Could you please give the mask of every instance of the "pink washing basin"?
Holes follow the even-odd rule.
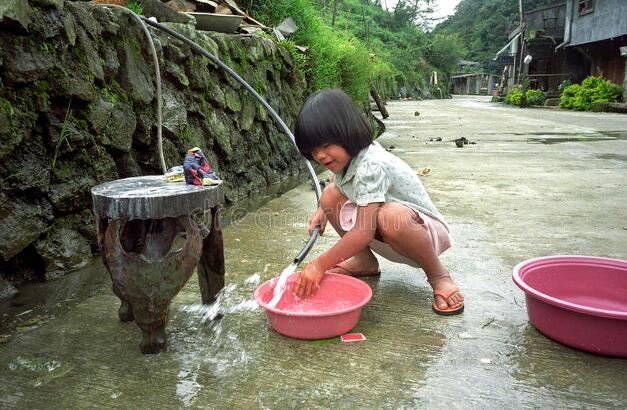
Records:
[[[576,348],[599,354],[622,357],[627,357],[627,261],[600,257],[578,256],[553,256],[531,259],[518,264],[513,271],[513,280],[525,293],[528,314],[531,322],[540,332],[557,341]]]
[[[291,290],[298,274],[292,274],[287,280],[287,288],[283,296],[274,308],[267,306],[273,295],[275,279],[265,282],[254,291],[254,298],[261,307],[265,309],[268,321],[273,329],[282,334],[291,337],[301,339],[322,339],[337,336],[348,332],[356,325],[360,317],[361,309],[372,298],[372,290],[365,282],[348,276],[330,273],[326,273],[319,288],[311,298],[299,299],[294,296]]]

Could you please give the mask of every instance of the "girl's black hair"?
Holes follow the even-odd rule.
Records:
[[[342,146],[352,158],[360,151],[372,143],[372,129],[364,116],[345,92],[339,89],[324,89],[318,91],[309,97],[302,107],[297,120],[295,130],[295,138],[299,151],[310,160],[314,160],[310,152],[315,148],[327,144],[337,144]]]

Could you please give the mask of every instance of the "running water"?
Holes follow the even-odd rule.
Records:
[[[284,293],[286,288],[286,283],[287,279],[290,275],[294,273],[297,267],[297,262],[293,262],[289,266],[285,268],[278,279],[274,288],[273,297],[268,305],[273,308],[277,305]]]
[[[180,402],[179,408],[196,408],[204,389],[207,373],[218,379],[233,376],[247,371],[249,364],[253,358],[250,341],[243,338],[239,329],[254,318],[250,313],[259,309],[258,305],[251,297],[252,291],[261,282],[261,272],[256,272],[244,281],[243,284],[229,283],[219,292],[214,303],[207,305],[198,303],[174,305],[171,310],[183,312],[180,316],[174,313],[170,327],[179,326],[171,332],[171,351],[175,352],[172,357],[179,368],[178,373],[174,372],[176,384],[176,394]]]

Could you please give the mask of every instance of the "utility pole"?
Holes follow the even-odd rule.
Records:
[[[525,38],[525,29],[524,24],[525,24],[522,0],[518,0],[519,6],[520,21],[519,32],[520,47],[519,48],[519,63],[518,72],[517,83],[520,84],[523,58],[524,54]]]

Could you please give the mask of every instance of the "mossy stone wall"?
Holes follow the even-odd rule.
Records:
[[[10,294],[6,279],[14,284],[24,281],[55,277],[88,262],[96,248],[90,193],[91,186],[118,178],[161,173],[157,149],[154,69],[147,42],[141,29],[132,18],[121,11],[87,3],[56,0],[14,0],[0,7],[0,286]],[[163,80],[163,127],[165,159],[168,166],[181,164],[186,149],[195,145],[202,148],[216,171],[224,179],[227,202],[235,202],[302,170],[298,154],[261,107],[241,86],[207,59],[194,53],[184,44],[150,28],[159,56]],[[224,34],[196,31],[193,26],[179,23],[169,25],[204,47],[242,75],[271,105],[291,128],[306,95],[305,77],[293,66],[290,54],[270,39],[262,36]]]

